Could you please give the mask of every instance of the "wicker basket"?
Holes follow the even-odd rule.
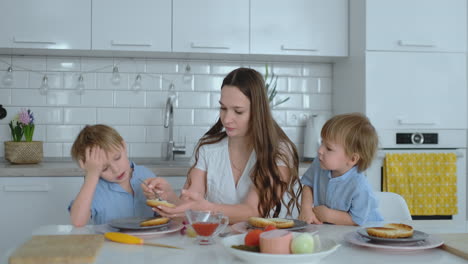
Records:
[[[43,141],[37,141],[27,142],[23,141],[19,142],[9,141],[4,141],[5,151],[5,159],[12,163],[17,164],[33,164],[41,162],[43,158]]]

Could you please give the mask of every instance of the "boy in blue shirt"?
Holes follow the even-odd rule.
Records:
[[[85,172],[84,182],[74,201],[70,203],[69,209],[72,225],[79,227],[86,225],[90,219],[96,224],[103,224],[115,219],[137,216],[146,217],[151,217],[155,215],[150,206],[146,206],[146,200],[141,187],[141,180],[156,177],[150,170],[143,166],[138,166],[128,160],[126,146],[123,139],[115,129],[105,125],[98,124],[84,127],[77,137],[71,149],[71,156]]]
[[[311,223],[318,224],[327,223],[343,225],[362,225],[367,222],[384,221],[378,209],[378,202],[363,172],[370,166],[378,147],[378,137],[375,129],[366,116],[358,113],[336,115],[326,122],[321,131],[322,142],[316,158],[300,180],[303,185],[301,205],[301,212],[298,219]]]

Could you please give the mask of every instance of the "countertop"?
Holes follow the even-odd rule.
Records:
[[[69,158],[48,158],[37,164],[12,164],[4,160],[0,162],[0,177],[73,177],[84,176],[83,172],[75,162]],[[171,161],[167,161],[160,159],[139,158],[129,159],[138,165],[142,165],[148,168],[159,176],[185,176],[190,166],[188,158]],[[311,164],[308,162],[301,162],[299,168],[299,175],[300,177]]]

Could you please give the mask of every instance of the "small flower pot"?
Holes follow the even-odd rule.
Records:
[[[43,158],[43,141],[34,141],[28,142],[22,141],[18,142],[10,141],[4,141],[5,151],[5,159],[11,163],[16,164],[35,164],[41,162]]]

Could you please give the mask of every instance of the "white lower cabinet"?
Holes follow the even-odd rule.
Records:
[[[5,177],[0,179],[0,207],[2,210],[0,220],[0,255],[4,254],[6,250],[15,248],[30,238],[32,231],[40,226],[54,224],[70,224],[69,215],[67,208],[70,202],[76,195],[80,189],[83,182],[84,177]]]

